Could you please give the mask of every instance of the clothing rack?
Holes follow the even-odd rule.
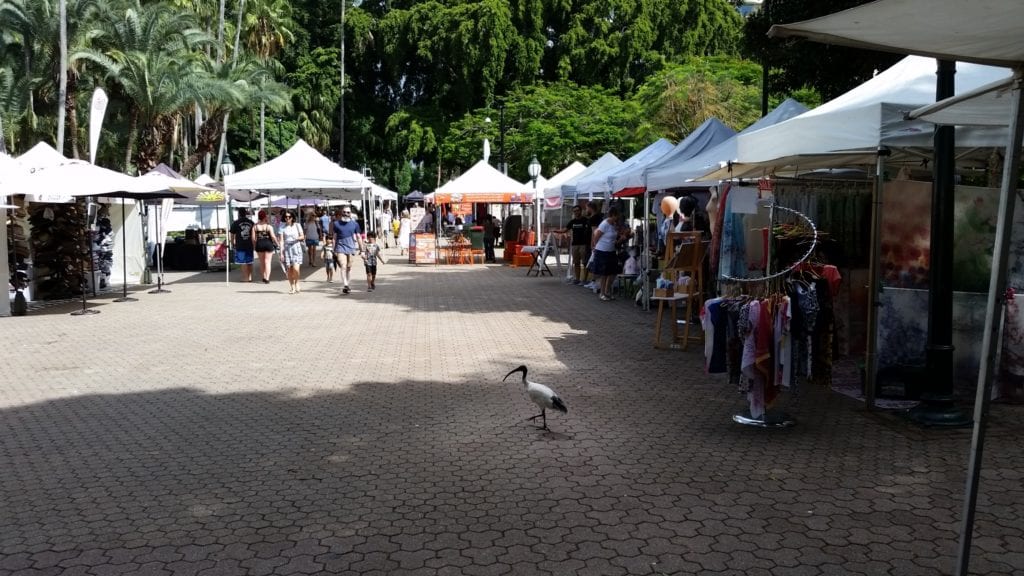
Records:
[[[766,295],[769,284],[774,280],[781,279],[802,266],[813,254],[818,242],[818,231],[813,221],[806,215],[796,210],[777,205],[772,197],[768,205],[769,213],[768,246],[767,263],[765,276],[756,278],[741,278],[722,274],[719,278],[732,282],[742,284],[755,284],[764,283]],[[775,223],[775,215],[777,210],[793,214],[806,222],[812,231],[810,245],[805,253],[794,263],[775,273],[771,273],[772,257],[771,251],[774,241],[772,234]],[[759,418],[753,417],[749,410],[733,415],[733,421],[743,425],[766,428],[783,428],[792,426],[796,424],[796,420],[784,412],[779,410],[771,411],[766,407],[763,413]],[[762,381],[761,398],[766,397],[768,382]]]

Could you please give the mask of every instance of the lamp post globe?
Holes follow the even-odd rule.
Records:
[[[539,247],[541,244],[541,227],[542,201],[540,196],[537,191],[537,181],[542,171],[542,167],[535,154],[528,165],[528,173],[533,183],[536,227],[535,230],[535,245]]]
[[[225,152],[221,165],[221,173],[224,177],[232,175],[235,173],[235,167],[228,154]]]

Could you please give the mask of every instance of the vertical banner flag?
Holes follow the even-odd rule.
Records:
[[[108,101],[108,97],[101,88],[96,88],[92,97],[90,112],[90,122],[89,126],[90,138],[90,146],[89,150],[91,163],[95,164],[95,160],[98,147],[99,138],[104,117]]]

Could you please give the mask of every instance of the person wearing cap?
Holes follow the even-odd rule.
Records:
[[[352,218],[352,209],[348,205],[337,211],[338,218],[332,223],[332,231],[335,241],[335,247],[334,252],[337,266],[340,270],[344,294],[350,294],[350,275],[353,259],[363,251],[363,244],[360,227],[357,221]]]
[[[232,235],[232,241],[235,251],[235,263],[241,266],[242,277],[244,282],[252,282],[252,273],[254,254],[254,223],[248,217],[248,211],[244,208],[238,208],[238,219],[233,222],[230,231]]]

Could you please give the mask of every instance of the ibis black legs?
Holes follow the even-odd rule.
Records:
[[[533,421],[538,418],[542,418],[543,423],[541,429],[550,431],[546,424],[546,410],[542,408],[542,413],[534,416],[527,419],[529,421]]]

